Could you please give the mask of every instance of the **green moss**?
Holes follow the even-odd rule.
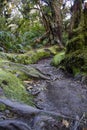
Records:
[[[24,54],[6,54],[5,52],[5,58],[6,58],[11,61],[17,63],[27,64],[31,64],[35,63],[41,59],[49,57],[52,55],[56,54],[58,51],[58,47],[57,46],[53,46],[48,48],[43,48],[35,50],[30,51]]]
[[[6,106],[5,105],[0,103],[0,111],[2,111],[6,110]]]
[[[59,65],[62,60],[63,60],[65,56],[65,52],[61,52],[56,55],[54,57],[51,63],[52,65],[57,66]]]
[[[60,49],[59,47],[55,45],[55,46],[50,47],[49,49],[52,54],[56,55]]]
[[[74,74],[75,75],[78,73],[84,73],[84,71],[87,75],[87,48],[83,49],[85,50],[81,50],[81,49],[71,53],[67,54],[66,55],[61,64],[64,65],[67,71]]]
[[[71,32],[70,38],[71,38],[68,43],[66,47],[66,53],[65,57],[61,63],[65,68],[68,72],[73,73],[75,75],[77,75],[79,73],[84,74],[84,72],[87,76],[87,9],[83,9],[85,10],[82,10],[81,14],[81,18],[80,22],[79,22],[77,27],[73,27],[72,34]]]
[[[77,36],[76,36],[69,41],[66,47],[67,49],[66,48],[66,53],[70,53],[75,51],[79,49],[84,49],[84,35],[82,34]]]
[[[5,70],[0,69],[0,86],[3,90],[6,97],[9,98],[19,101],[29,104],[31,104],[31,96],[26,92],[25,88],[22,84],[20,80],[14,75],[9,72],[3,71]]]

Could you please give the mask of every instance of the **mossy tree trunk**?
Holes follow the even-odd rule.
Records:
[[[40,7],[40,10],[42,14],[42,21],[44,26],[46,30],[46,32],[49,32],[47,36],[48,38],[49,36],[49,41],[52,45],[53,44],[57,43],[60,48],[63,48],[62,39],[62,23],[61,12],[61,8],[62,2],[60,2],[60,0],[59,1],[55,0],[51,1],[49,1],[47,7],[45,7],[49,9],[48,10],[47,12],[43,7],[43,5],[41,5],[40,0],[38,3]]]
[[[82,8],[82,1],[80,0],[75,0],[75,2],[73,8],[72,16],[71,20],[74,20],[71,22],[71,26],[69,35],[69,39],[68,43],[66,47],[66,53],[65,58],[62,62],[62,63],[65,67],[65,69],[69,72],[74,74],[75,75],[79,74],[79,73],[83,75],[87,74],[87,6],[84,5],[84,8]],[[81,19],[78,19],[79,18]]]
[[[87,9],[85,6],[83,10],[82,5],[82,0],[75,0],[74,4],[72,8],[72,14],[70,27],[69,36],[69,41],[67,45],[67,49],[66,53],[69,54],[67,53],[73,52],[79,49],[84,49],[85,47],[86,44],[87,46]]]
[[[82,2],[82,0],[75,0],[74,4],[71,8],[71,16],[72,14],[71,20],[69,34],[69,38],[71,39],[73,35],[73,32],[72,34],[73,30],[74,29],[78,28],[79,24],[80,24],[81,16]]]
[[[85,44],[87,47],[87,7],[85,7],[84,12],[84,32]]]

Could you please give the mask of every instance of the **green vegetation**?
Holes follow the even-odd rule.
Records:
[[[61,63],[69,73],[72,73],[74,75],[80,74],[83,75],[87,75],[87,9],[83,9],[85,10],[81,12],[81,19],[77,27],[76,28],[74,27],[72,31],[72,35],[71,38],[68,43],[66,47],[66,53],[65,57]],[[76,25],[77,23],[75,22],[74,24]]]
[[[14,75],[9,72],[3,71],[5,70],[0,69],[0,85],[3,90],[3,91],[5,95],[5,97],[16,100],[17,101],[23,102],[28,104],[32,104],[31,101],[32,98],[31,97],[26,91],[25,87],[23,85],[19,79]]]
[[[74,52],[67,54],[63,60],[61,64],[64,65],[65,69],[69,72],[74,74],[75,75],[80,73],[81,74],[87,74],[87,48],[83,49],[85,50],[78,50]]]
[[[87,9],[82,9],[82,2],[78,0],[75,0],[73,6],[72,11],[68,8],[70,7],[62,6],[66,3],[58,2],[57,0],[53,0],[51,3],[50,0],[43,1],[37,1],[33,0],[29,1],[29,0],[25,1],[21,0],[15,1],[17,0],[11,1],[3,0],[0,4],[0,87],[5,95],[5,97],[22,102],[29,104],[31,104],[32,96],[27,93],[22,81],[24,80],[28,80],[30,78],[29,76],[36,78],[40,77],[41,78],[47,79],[49,77],[46,77],[41,73],[33,67],[29,68],[25,65],[34,64],[36,63],[40,60],[45,58],[54,57],[51,63],[53,65],[57,67],[59,67],[59,65],[63,66],[63,68],[74,75],[81,74],[86,74],[87,76]],[[70,19],[66,19],[66,15],[70,13],[72,15]],[[66,48],[64,51],[64,46],[66,46]],[[12,62],[14,65],[9,64]],[[13,9],[14,11],[16,13],[13,13]]]
[[[75,36],[75,37],[68,41],[68,43],[66,47],[67,49],[66,48],[66,53],[74,52],[75,51],[79,49],[84,49],[84,35],[82,34],[78,35]]]
[[[65,52],[61,52],[57,54],[56,54],[52,60],[51,64],[57,67],[58,67],[58,66],[62,60],[63,60],[65,56]]]
[[[51,47],[39,49],[35,49],[31,51],[26,52],[28,53],[20,54],[13,54],[9,53],[11,54],[7,53],[2,53],[4,52],[0,53],[0,57],[2,58],[3,56],[3,58],[16,63],[26,64],[30,64],[37,63],[37,61],[39,61],[41,59],[50,57],[51,55],[55,55],[57,52],[59,48],[58,49],[58,45],[57,47],[56,45]]]

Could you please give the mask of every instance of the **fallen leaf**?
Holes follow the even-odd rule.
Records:
[[[66,126],[67,129],[69,126],[69,122],[68,121],[63,119],[62,124]]]

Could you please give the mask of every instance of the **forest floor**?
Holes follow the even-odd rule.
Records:
[[[58,113],[60,113],[61,116],[60,117],[61,123],[55,118],[51,115],[40,115],[33,118],[31,122],[29,122],[32,129],[33,130],[84,130],[80,128],[76,128],[82,123],[86,128],[87,122],[86,123],[87,105],[87,85],[81,81],[83,80],[78,76],[74,78],[73,77],[73,76],[62,70],[58,68],[53,67],[50,65],[51,59],[43,59],[45,60],[41,60],[36,64],[30,65],[34,67],[35,67],[41,71],[43,73],[50,76],[50,80],[38,79],[32,79],[32,81],[27,81],[26,87],[27,91],[33,95],[34,97],[34,101],[36,108],[40,109],[40,110]],[[74,124],[72,124],[73,128],[70,128],[71,122],[74,121]],[[21,121],[22,119],[24,123],[25,118],[21,116]],[[77,126],[76,124],[76,120],[78,119]],[[62,118],[63,114],[66,118]],[[26,129],[22,129],[24,130],[28,130],[27,127]],[[16,130],[16,128],[11,129],[14,130]],[[18,130],[22,130],[21,128]],[[16,118],[19,119],[19,117]],[[85,119],[85,120],[83,119],[84,117]],[[33,123],[33,124],[31,123],[32,121]],[[30,130],[30,128],[28,129]],[[4,130],[3,128],[2,130]],[[9,128],[8,130],[10,130]]]
[[[50,60],[45,60],[47,59],[43,60],[34,65],[33,66],[37,68],[42,72],[48,75],[50,75],[51,79],[50,81],[42,80],[38,80],[34,83],[33,81],[32,93],[35,94],[34,91],[37,91],[37,95],[35,99],[35,101],[37,104],[38,108],[44,109],[46,110],[50,110],[62,113],[62,114],[70,116],[75,115],[73,116],[79,115],[81,116],[85,111],[87,114],[87,85],[83,83],[82,82],[81,78],[79,76],[75,78],[71,75],[66,72],[65,72],[58,68],[52,67],[50,64]]]

